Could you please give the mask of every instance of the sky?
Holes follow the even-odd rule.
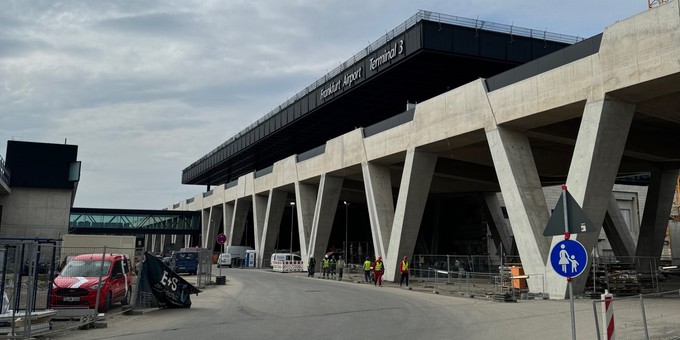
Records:
[[[82,162],[81,177],[75,201],[77,207],[141,209],[162,209],[202,192],[206,187],[180,184],[182,170],[388,32],[423,10],[586,38],[602,32],[608,25],[647,10],[647,0],[560,1],[548,0],[425,1],[403,0],[339,1],[317,0],[185,0],[105,1],[5,0],[0,15],[0,156],[5,157],[7,140],[78,144],[78,159]]]

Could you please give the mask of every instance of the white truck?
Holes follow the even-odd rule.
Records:
[[[253,248],[248,246],[226,246],[224,252],[225,253],[229,253],[231,256],[231,263],[232,263],[231,267],[241,267],[244,263],[246,256],[246,250],[253,250]]]

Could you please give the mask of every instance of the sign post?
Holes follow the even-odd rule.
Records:
[[[593,224],[580,207],[566,190],[566,185],[562,185],[562,195],[548,223],[544,232],[544,236],[552,236],[559,235],[559,219],[563,218],[563,226],[564,240],[557,243],[550,251],[550,263],[557,274],[567,278],[570,303],[571,324],[572,332],[572,339],[576,340],[576,334],[573,293],[572,280],[583,272],[587,266],[588,262],[588,255],[583,245],[579,242],[575,240],[570,240],[570,233],[589,232],[594,232],[596,229]],[[570,216],[574,219],[570,221]]]
[[[227,238],[225,234],[223,233],[219,233],[217,236],[217,243],[221,245],[222,247],[222,253],[224,253],[224,245],[226,242]],[[223,276],[221,274],[222,266],[218,263],[219,271],[219,276]],[[218,258],[218,262],[219,262],[219,256]]]

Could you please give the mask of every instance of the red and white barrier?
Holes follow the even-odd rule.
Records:
[[[302,272],[306,271],[303,261],[273,261],[272,265],[273,271],[278,272]]]
[[[607,337],[605,338],[608,340],[615,340],[614,312],[613,305],[613,294],[611,294],[605,289],[605,293],[601,295],[601,300],[604,301],[604,307],[602,310],[602,319],[603,329],[606,330]]]

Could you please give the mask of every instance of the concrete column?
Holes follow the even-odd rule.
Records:
[[[617,201],[613,193],[612,193],[607,207],[607,211],[603,225],[608,240],[616,256],[630,257],[635,255],[635,242],[629,228],[624,219]]]
[[[262,234],[263,234],[268,202],[269,195],[271,190],[262,195],[263,194],[252,194],[252,201],[254,229],[255,246],[254,248],[257,254],[257,262],[256,266],[261,267],[263,253],[261,249],[261,244]]]
[[[429,192],[432,179],[437,159],[436,155],[420,152],[413,149],[407,151],[393,223],[385,261],[385,279],[389,281],[397,280],[398,266],[404,255],[412,258]]]
[[[266,204],[266,210],[264,215],[263,228],[260,238],[257,258],[258,258],[258,267],[262,267],[264,262],[265,258],[274,252],[275,243],[276,239],[280,232],[280,227],[284,210],[286,207],[286,203],[287,193],[283,191],[272,189],[269,192]],[[258,245],[256,242],[256,248]],[[262,203],[261,201],[258,205]]]
[[[230,245],[241,245],[241,242],[246,226],[248,212],[250,211],[251,203],[251,197],[236,199],[234,206],[234,211],[233,215],[232,224],[231,234],[228,241]]]
[[[669,234],[671,251],[672,263],[674,265],[680,265],[680,221],[676,220],[669,221]]]
[[[640,257],[644,257],[647,259],[640,259],[641,270],[649,270],[649,264],[651,259],[656,259],[657,265],[663,249],[664,240],[669,222],[678,175],[678,170],[671,170],[663,171],[652,171],[651,182],[649,186],[640,228],[640,234],[635,254]]]
[[[208,249],[212,250],[214,247],[216,241],[216,237],[221,220],[223,215],[222,210],[222,204],[217,206],[212,206],[204,211],[208,210],[207,219],[202,220],[202,241],[201,246]],[[204,217],[206,214],[204,212]]]
[[[296,180],[295,184],[296,204],[295,209],[297,216],[298,237],[300,244],[301,256],[303,260],[306,260],[308,256],[311,233],[313,227],[315,210],[317,203],[317,193],[319,189],[317,185],[303,183]],[[323,253],[326,249],[317,249],[317,251]]]
[[[493,238],[498,240],[495,243],[497,248],[502,243],[504,253],[509,254],[512,248],[512,233],[504,218],[498,197],[496,193],[488,193],[484,195],[485,209],[490,219],[489,228]]]
[[[210,234],[211,234],[211,229],[212,223],[211,225],[210,207],[201,209],[201,240],[199,240],[199,245],[205,248]]]
[[[301,252],[303,260],[307,261],[310,254],[314,254],[315,259],[320,259],[327,249],[335,215],[337,210],[338,204],[343,182],[343,178],[330,176],[323,174],[320,180],[314,213],[314,217],[309,235],[309,243],[306,251]]]
[[[548,209],[528,138],[524,132],[499,126],[494,129],[486,131],[488,142],[513,233],[524,271],[530,277],[527,281],[530,291],[535,292],[543,292],[544,280],[545,262],[549,249],[549,240],[542,235],[549,218]]]
[[[148,234],[146,234],[144,240],[144,250],[147,251],[151,251],[152,247],[152,235]]]
[[[159,252],[162,254],[165,248],[166,236],[167,235],[160,235],[160,248]]]
[[[578,240],[589,251],[597,242],[606,211],[611,199],[611,193],[624,149],[635,108],[632,104],[617,102],[606,99],[588,101],[585,106],[566,183],[568,190],[597,228],[595,232],[575,234],[572,238]],[[567,280],[555,273],[551,266],[548,262],[546,267],[548,290],[551,299],[562,299],[567,298]],[[573,291],[578,294],[582,292],[585,286],[591,261],[587,265],[583,274],[573,279]],[[565,238],[562,236],[553,236],[551,248],[558,242]]]
[[[191,246],[192,240],[193,237],[197,237],[193,235],[185,235],[184,239],[184,243],[183,248],[189,248]]]
[[[376,256],[386,256],[394,217],[394,204],[390,171],[389,167],[366,162],[362,163],[362,173],[364,181],[369,216],[374,249]]]
[[[222,204],[223,208],[224,234],[228,236],[225,245],[232,245],[232,240],[234,220],[235,210],[235,201],[230,202],[225,202]]]

